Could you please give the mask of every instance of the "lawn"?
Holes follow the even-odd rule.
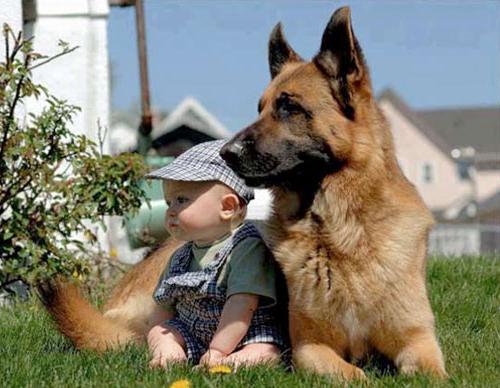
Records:
[[[37,386],[66,387],[70,386],[93,387],[109,386],[120,387],[134,386],[149,387],[167,386],[178,379],[189,379],[194,387],[319,387],[331,385],[332,381],[327,378],[304,373],[291,373],[279,368],[254,368],[227,375],[211,375],[179,367],[169,371],[147,369],[148,357],[145,347],[131,347],[102,355],[86,352],[75,351],[69,343],[57,333],[41,307],[34,301],[0,308],[0,386],[13,387]],[[439,339],[442,345],[450,378],[447,382],[438,382],[423,376],[409,377],[395,375],[377,359],[369,360],[364,369],[368,376],[370,387],[419,387],[440,386],[491,387],[500,386],[500,320],[499,314],[500,260],[493,258],[463,258],[459,259],[432,259],[429,263],[428,277],[432,304],[436,315]],[[360,382],[351,386],[364,386]],[[334,385],[343,385],[333,381]]]

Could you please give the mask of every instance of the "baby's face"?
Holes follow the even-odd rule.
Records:
[[[196,182],[166,181],[163,185],[165,197],[168,207],[166,214],[166,227],[168,232],[175,238],[186,241],[193,241],[198,244],[204,244],[209,243],[221,237],[226,233],[227,225],[223,221],[221,217],[223,196],[228,194],[230,189],[222,184],[215,182]]]

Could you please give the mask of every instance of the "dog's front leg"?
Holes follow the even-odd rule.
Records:
[[[293,359],[294,365],[298,368],[303,368],[318,373],[341,377],[346,380],[361,379],[366,379],[364,372],[359,368],[347,362],[343,359],[330,347],[328,345],[316,343],[300,343],[293,348]]]
[[[405,340],[405,344],[399,351],[395,359],[395,363],[399,369],[404,374],[413,374],[417,372],[426,373],[442,379],[449,377],[445,370],[443,358],[438,342],[433,331],[429,329],[422,329],[420,330],[415,330],[411,333],[407,334]]]
[[[342,378],[346,380],[361,379],[366,379],[364,372],[359,368],[345,361],[341,356],[342,349],[346,348],[347,344],[347,339],[341,330],[337,330],[331,323],[315,318],[314,319],[290,306],[290,334],[292,342],[292,352],[293,362],[296,368],[302,368],[314,372]],[[332,347],[334,344],[336,348]]]

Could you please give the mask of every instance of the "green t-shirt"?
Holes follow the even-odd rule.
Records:
[[[275,264],[268,249],[261,238],[248,237],[237,244],[232,251],[226,261],[218,276],[217,283],[219,286],[227,288],[226,294],[227,298],[235,294],[241,293],[252,294],[260,296],[259,306],[271,306],[275,304],[277,300],[276,291],[276,271]],[[192,256],[189,268],[189,271],[193,272],[202,270],[214,260],[216,253],[220,251],[224,245],[228,240],[239,228],[230,234],[208,246],[197,246],[193,243]],[[165,275],[169,273],[170,263],[165,270],[160,280],[163,280]],[[173,310],[173,306],[167,303],[162,305],[169,310]]]

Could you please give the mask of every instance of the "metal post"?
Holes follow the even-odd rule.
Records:
[[[142,116],[139,128],[138,145],[138,152],[143,155],[146,155],[151,146],[152,141],[150,136],[152,129],[152,117],[150,105],[150,98],[148,77],[145,30],[144,15],[144,9],[142,0],[136,0],[135,3],[136,19],[137,37],[140,71],[141,94]]]

